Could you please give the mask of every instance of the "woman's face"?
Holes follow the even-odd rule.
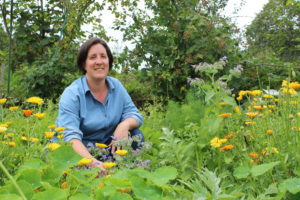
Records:
[[[109,69],[109,59],[106,50],[103,45],[102,45],[98,43],[90,47],[85,63],[85,65],[84,67],[86,71],[86,75],[89,81],[90,80],[98,81],[104,79],[108,75]]]

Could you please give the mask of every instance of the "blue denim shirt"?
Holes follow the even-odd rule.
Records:
[[[135,106],[126,90],[120,82],[120,81],[112,77],[106,77],[106,81],[108,85],[108,93],[104,104],[95,99],[88,86],[86,77],[84,76],[76,80],[69,86],[65,89],[61,96],[59,104],[59,111],[56,123],[59,127],[65,127],[64,136],[65,141],[69,141],[72,139],[80,139],[85,145],[89,142],[96,143],[94,142],[105,143],[113,133],[118,124],[127,118],[133,118],[138,122],[139,126],[143,123],[143,117]]]

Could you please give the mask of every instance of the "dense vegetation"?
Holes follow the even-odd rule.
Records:
[[[246,33],[247,45],[241,49],[242,38],[237,37],[239,31],[230,18],[222,15],[222,9],[227,5],[227,0],[202,1],[198,0],[116,0],[102,1],[86,0],[14,1],[12,19],[10,13],[11,1],[5,0],[0,3],[0,59],[1,63],[0,80],[0,199],[48,199],[50,194],[54,199],[251,199],[298,199],[300,194],[299,141],[300,119],[299,95],[300,39],[300,2],[296,0],[270,0],[247,28]],[[141,151],[132,151],[130,145],[114,156],[115,160],[105,161],[109,174],[98,174],[97,169],[89,169],[86,165],[91,161],[82,159],[72,151],[70,145],[63,142],[62,127],[57,127],[53,124],[57,115],[57,100],[64,88],[80,75],[75,66],[76,51],[81,42],[94,35],[112,41],[101,25],[101,13],[109,9],[116,17],[113,28],[123,33],[124,40],[133,45],[115,53],[116,61],[111,75],[121,80],[144,115],[146,120],[141,128],[147,139]],[[106,155],[106,147],[99,143],[99,148],[91,150],[95,154]],[[8,69],[10,43],[12,54],[12,72]],[[59,138],[56,144],[50,141],[55,136]],[[82,31],[88,23],[90,31]]]

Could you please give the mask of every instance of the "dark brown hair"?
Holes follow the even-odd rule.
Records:
[[[108,54],[109,62],[109,67],[110,71],[112,69],[113,61],[113,56],[110,49],[107,44],[103,39],[97,38],[91,38],[82,44],[78,51],[77,58],[77,65],[80,70],[85,74],[86,73],[85,66],[85,62],[87,58],[88,52],[91,47],[96,44],[101,44],[106,50],[107,56]]]

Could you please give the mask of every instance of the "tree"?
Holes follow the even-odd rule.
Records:
[[[258,14],[251,24],[247,29],[246,33],[249,46],[249,50],[252,52],[261,52],[266,51],[273,52],[282,59],[286,61],[299,61],[300,57],[300,2],[296,0],[270,0],[264,7],[262,11]]]
[[[117,18],[115,24],[115,28],[124,32],[124,40],[132,41],[135,47],[131,50],[126,48],[127,55],[124,61],[124,65],[136,68],[143,66],[144,75],[144,79],[151,79],[154,86],[154,90],[155,94],[169,97],[178,100],[183,99],[187,88],[186,78],[195,76],[191,66],[202,62],[208,62],[212,63],[227,55],[233,61],[237,51],[237,42],[232,37],[233,31],[232,27],[225,18],[221,17],[219,10],[225,7],[227,0],[206,1],[192,0],[147,0],[143,1],[131,0],[120,0],[118,1],[110,1],[112,5],[111,7]],[[122,7],[122,11],[118,11],[118,6]],[[145,9],[140,8],[144,3]]]

